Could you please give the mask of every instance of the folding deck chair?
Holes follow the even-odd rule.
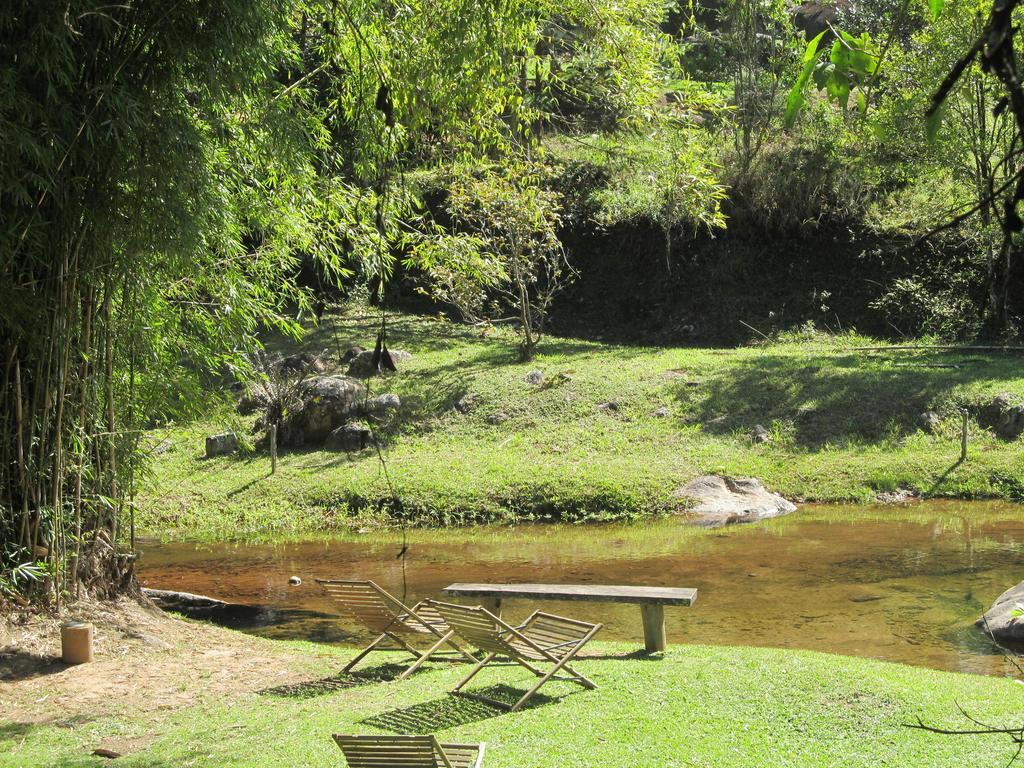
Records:
[[[571,668],[568,663],[601,628],[602,624],[593,624],[536,611],[521,626],[513,627],[482,607],[472,607],[429,600],[427,604],[437,611],[450,628],[460,637],[486,652],[486,656],[476,664],[466,677],[461,680],[451,692],[480,700],[513,711],[519,710],[550,678],[570,680],[592,690],[597,685]],[[504,656],[542,678],[513,705],[476,694],[461,693],[461,689],[497,656]],[[530,662],[551,663],[551,669],[545,672]],[[555,676],[562,669],[568,676]]]
[[[454,634],[438,613],[422,601],[410,609],[372,581],[329,580],[317,579],[333,600],[351,617],[373,631],[381,633],[374,641],[347,664],[342,671],[347,672],[372,651],[385,649],[377,647],[388,639],[415,657],[414,663],[400,675],[398,679],[404,679],[413,673],[432,656],[440,656],[439,649],[447,644],[468,662],[476,663],[477,659],[452,639]],[[432,635],[436,640],[427,651],[419,651],[399,636],[404,635]]]
[[[334,739],[343,752],[350,768],[481,768],[486,744],[440,744],[434,735],[412,735],[372,736],[334,734]]]

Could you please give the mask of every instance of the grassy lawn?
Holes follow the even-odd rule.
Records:
[[[516,363],[513,338],[505,330],[488,333],[435,319],[400,316],[391,319],[390,344],[414,354],[399,374],[371,381],[373,393],[397,392],[404,403],[398,418],[378,427],[392,479],[408,517],[431,524],[552,517],[570,520],[607,519],[662,513],[678,507],[671,492],[697,475],[709,472],[755,475],[791,499],[825,501],[866,501],[882,491],[908,489],[924,496],[1024,497],[1024,443],[1002,441],[970,420],[970,460],[959,466],[959,407],[977,410],[1000,391],[1024,396],[1024,368],[1018,355],[853,350],[872,341],[864,338],[819,336],[735,349],[642,348],[548,337],[531,364]],[[389,491],[374,451],[353,455],[316,450],[285,452],[273,477],[265,454],[203,459],[203,436],[233,424],[225,409],[223,417],[152,433],[154,441],[170,436],[173,448],[159,456],[140,502],[140,528],[151,533],[207,537],[270,536],[344,527],[357,512],[362,526],[388,503]],[[335,358],[352,344],[372,345],[377,319],[328,315],[299,345]],[[941,434],[932,437],[918,429],[918,415],[929,408],[944,417]],[[758,423],[771,431],[769,443],[755,444],[749,433]],[[546,382],[536,387],[523,379],[531,370],[542,370]],[[472,408],[463,415],[452,406],[469,394]]]
[[[1014,749],[1006,737],[942,736],[909,729],[902,725],[920,717],[929,723],[965,727],[956,705],[985,721],[1006,725],[1017,723],[1024,708],[1024,687],[1010,680],[957,674],[810,652],[701,646],[672,646],[661,661],[629,654],[635,646],[595,643],[591,647],[595,657],[579,661],[577,668],[600,685],[592,692],[560,681],[545,687],[549,694],[519,713],[508,713],[446,694],[465,667],[430,665],[406,681],[395,681],[389,667],[369,667],[370,674],[348,677],[336,672],[353,650],[286,643],[297,654],[317,655],[322,666],[309,683],[246,692],[222,704],[60,721],[44,725],[0,721],[0,766],[34,768],[106,765],[90,751],[111,739],[126,746],[116,764],[128,768],[183,768],[187,766],[341,766],[343,758],[329,737],[332,732],[379,733],[436,733],[444,739],[488,742],[486,768],[616,767],[825,766],[1005,766]],[[504,667],[478,675],[471,689],[521,687],[534,679],[519,668]]]

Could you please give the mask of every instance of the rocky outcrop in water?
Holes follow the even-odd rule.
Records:
[[[229,605],[225,601],[196,594],[178,591],[143,588],[141,592],[159,607],[167,610],[182,611],[189,611],[221,609]]]
[[[787,514],[796,510],[796,506],[781,496],[768,490],[759,479],[751,477],[732,477],[713,475],[707,475],[698,478],[676,491],[674,496],[694,503],[685,513],[692,516],[695,524],[710,527],[718,527],[734,523],[751,522]]]
[[[977,626],[998,641],[1019,644],[1024,643],[1024,615],[1014,615],[1019,612],[1024,614],[1024,582],[1007,590],[997,598],[990,609],[976,622]]]

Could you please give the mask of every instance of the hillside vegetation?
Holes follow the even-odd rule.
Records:
[[[603,520],[663,514],[681,507],[673,493],[680,485],[703,473],[755,475],[792,500],[865,501],[882,492],[909,490],[921,495],[1020,498],[1024,493],[1022,442],[1001,440],[970,419],[968,462],[959,465],[961,407],[976,413],[999,392],[1024,395],[1024,368],[1013,354],[914,352],[878,346],[863,337],[806,333],[736,349],[642,348],[566,338],[545,338],[533,363],[518,363],[512,334],[408,315],[389,318],[391,345],[414,355],[397,374],[370,379],[370,393],[397,392],[403,403],[398,415],[374,426],[388,471],[372,449],[351,455],[314,449],[283,451],[274,476],[266,452],[203,459],[204,435],[249,424],[225,408],[219,418],[151,432],[151,445],[169,437],[172,447],[158,456],[140,502],[140,527],[147,532],[172,536],[231,537],[325,530],[397,517],[433,525],[530,519]],[[380,319],[359,309],[329,315],[305,336],[300,347],[336,361],[350,345],[372,343]],[[924,410],[935,410],[943,419],[938,435],[925,434],[917,423]],[[751,431],[759,424],[768,431],[768,442],[755,442]],[[542,385],[526,383],[527,373],[542,371]],[[281,352],[296,348],[277,339],[269,346]]]

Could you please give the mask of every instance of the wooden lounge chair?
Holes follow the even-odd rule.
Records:
[[[346,614],[380,635],[344,667],[343,672],[349,672],[360,661],[374,650],[386,650],[380,645],[388,640],[415,656],[415,662],[400,675],[398,679],[404,679],[414,672],[431,657],[444,655],[440,650],[445,645],[449,646],[466,661],[476,663],[477,659],[461,647],[453,639],[454,632],[445,623],[439,614],[422,601],[410,609],[372,581],[327,580],[316,579]],[[403,639],[400,635],[431,635],[435,641],[426,651],[419,651]]]
[[[480,700],[513,711],[519,710],[550,678],[570,680],[591,690],[597,685],[571,668],[568,663],[601,628],[602,624],[593,624],[536,611],[521,626],[513,627],[482,607],[473,607],[427,600],[427,604],[436,610],[457,635],[481,649],[487,654],[451,692]],[[528,669],[541,679],[513,705],[476,694],[461,693],[461,689],[480,671],[498,656],[503,656]],[[553,665],[546,673],[537,667],[536,663]],[[555,674],[561,670],[567,674],[560,677]]]
[[[440,744],[434,735],[410,735],[376,736],[334,734],[334,739],[343,752],[350,768],[481,768],[486,744]]]

